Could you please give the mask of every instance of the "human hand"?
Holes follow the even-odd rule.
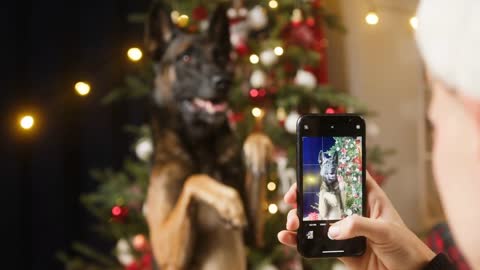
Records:
[[[386,195],[369,174],[367,172],[367,179],[366,183],[367,193],[367,217],[363,217],[356,215],[350,216],[331,225],[328,234],[329,238],[336,240],[343,240],[359,236],[363,236],[367,238],[367,250],[361,257],[342,257],[338,258],[351,270],[360,270],[387,269],[391,270],[402,269],[420,269],[431,261],[435,255],[414,233],[410,231],[404,223]],[[278,238],[281,243],[290,246],[295,247],[297,243],[297,237],[296,232],[299,227],[299,221],[296,210],[297,206],[297,187],[295,183],[285,195],[284,200],[294,208],[288,214],[287,218],[286,229],[278,233]]]

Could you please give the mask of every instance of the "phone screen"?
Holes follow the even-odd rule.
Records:
[[[328,229],[331,224],[350,215],[356,214],[361,216],[365,214],[365,204],[364,147],[365,143],[364,128],[364,122],[359,116],[306,116],[298,122],[298,145],[300,149],[297,162],[298,172],[299,201],[298,213],[301,220],[298,234],[299,250],[305,257],[327,257],[352,256],[361,254],[366,246],[364,237],[340,241],[330,240],[327,235]]]
[[[303,221],[312,222],[318,224],[323,224],[317,221],[337,220],[353,214],[362,215],[362,136],[352,137],[343,136],[339,137],[328,136],[322,137],[312,137],[302,136],[303,160]]]

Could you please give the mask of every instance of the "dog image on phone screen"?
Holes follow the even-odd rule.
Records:
[[[342,195],[337,175],[338,161],[338,155],[336,152],[332,156],[328,156],[321,150],[318,155],[318,162],[320,166],[320,176],[322,183],[320,187],[318,209],[320,220],[333,220],[342,218],[343,211],[344,209]]]

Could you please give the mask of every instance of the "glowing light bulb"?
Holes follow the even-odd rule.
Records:
[[[379,20],[379,19],[378,15],[374,12],[370,12],[366,15],[365,19],[366,23],[370,25],[374,25],[378,24]]]
[[[34,124],[35,120],[34,120],[33,116],[29,115],[24,115],[26,116],[21,117],[19,123],[20,127],[23,129],[28,130],[32,128]]]
[[[89,84],[85,82],[80,81],[76,83],[74,87],[77,93],[78,94],[82,96],[88,95],[91,89],[90,85]]]
[[[258,118],[262,116],[263,114],[263,113],[262,109],[258,108],[259,107],[254,107],[251,112],[254,117]]]
[[[136,47],[132,47],[127,51],[127,55],[130,60],[134,62],[138,61],[142,58],[143,54],[141,50],[140,49]]]
[[[276,184],[273,182],[269,182],[267,185],[267,189],[270,191],[274,191],[276,188]]]
[[[278,2],[275,0],[270,0],[268,4],[270,8],[275,9],[278,7]]]
[[[284,51],[282,47],[278,46],[274,48],[274,54],[278,56],[279,56],[283,55]]]
[[[412,28],[416,30],[418,26],[418,20],[416,16],[414,16],[410,18],[409,22]]]
[[[272,214],[273,214],[277,213],[278,209],[277,205],[272,203],[272,205],[271,203],[268,207],[268,211]]]
[[[256,64],[259,63],[259,56],[255,54],[251,54],[253,55],[250,55],[249,59],[252,64]]]

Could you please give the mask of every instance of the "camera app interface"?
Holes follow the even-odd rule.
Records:
[[[303,161],[303,220],[312,225],[320,222],[307,222],[310,221],[319,221],[326,220],[330,221],[342,219],[347,216],[355,214],[362,215],[362,137],[302,137]],[[313,232],[309,233],[306,239],[313,239]]]

